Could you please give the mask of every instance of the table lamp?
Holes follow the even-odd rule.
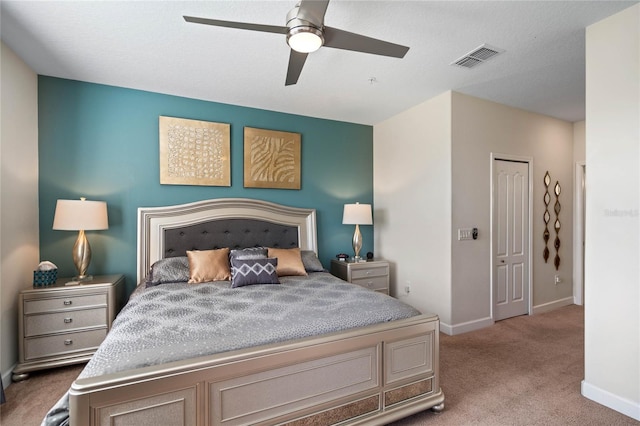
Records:
[[[344,204],[343,220],[343,224],[355,225],[355,230],[352,242],[354,253],[354,261],[359,262],[361,259],[359,253],[362,246],[362,236],[358,225],[372,225],[372,210],[370,204],[361,204],[357,203],[355,204]]]
[[[73,280],[82,281],[91,280],[92,276],[86,274],[91,258],[91,249],[85,234],[86,230],[103,230],[108,229],[107,207],[106,202],[100,201],[87,201],[84,197],[79,200],[57,200],[53,224],[53,230],[64,230],[79,231],[78,236],[72,250],[73,261],[78,274]]]

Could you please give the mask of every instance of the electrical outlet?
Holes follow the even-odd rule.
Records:
[[[560,284],[562,281],[559,275],[556,274],[554,278],[554,281],[556,285]]]
[[[411,289],[410,282],[407,282],[407,284],[404,288],[405,294],[409,294],[411,291]]]

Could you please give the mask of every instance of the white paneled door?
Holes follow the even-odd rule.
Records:
[[[525,162],[502,160],[494,159],[493,194],[493,315],[496,321],[528,313],[529,305],[529,179],[528,173],[529,164]]]

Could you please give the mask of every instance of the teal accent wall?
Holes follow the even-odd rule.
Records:
[[[88,271],[92,274],[125,273],[129,292],[136,286],[136,220],[138,207],[170,205],[215,198],[246,197],[317,210],[319,257],[327,269],[330,261],[338,252],[351,253],[352,226],[341,224],[343,205],[351,202],[373,203],[373,128],[369,126],[308,117],[83,82],[40,76],[38,83],[40,240],[42,260],[50,260],[59,266],[59,276],[73,276],[76,272],[71,259],[71,250],[77,236],[75,232],[52,230],[56,199],[74,199],[83,196],[90,200],[102,200],[108,203],[109,230],[86,232],[94,254]],[[159,184],[159,116],[169,116],[231,124],[231,167],[232,183],[230,187],[163,185]],[[301,190],[243,188],[243,130],[244,126],[301,133]],[[362,253],[373,250],[373,226],[362,226],[364,243]]]

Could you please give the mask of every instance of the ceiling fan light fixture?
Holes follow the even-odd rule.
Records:
[[[301,53],[309,53],[314,52],[320,48],[324,42],[323,32],[317,28],[309,26],[298,26],[300,27],[291,28],[287,35],[287,44],[294,50]]]
[[[409,47],[326,26],[324,24],[325,13],[330,0],[298,0],[297,4],[287,13],[285,26],[257,24],[195,17],[191,16],[184,16],[185,21],[193,23],[222,27],[271,33],[286,35],[286,41],[290,48],[285,87],[296,84],[309,53],[314,52],[322,47],[346,50],[397,58],[403,58],[409,49]]]

